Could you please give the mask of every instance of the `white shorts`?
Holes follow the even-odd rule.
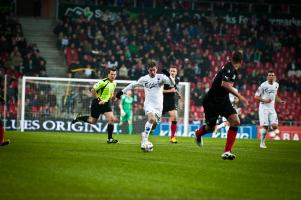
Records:
[[[277,124],[278,126],[278,119],[277,114],[275,110],[276,109],[259,109],[259,116],[260,126],[269,126],[273,124]]]
[[[154,107],[150,105],[146,105],[145,104],[144,109],[146,115],[149,113],[154,113],[156,117],[158,123],[159,121],[160,123],[160,117],[161,119],[163,107],[161,108],[154,108]]]

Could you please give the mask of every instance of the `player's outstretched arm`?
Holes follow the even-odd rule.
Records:
[[[221,86],[225,88],[229,92],[238,98],[240,102],[241,102],[246,105],[249,105],[248,100],[244,97],[236,90],[235,89],[233,86],[233,83],[232,82],[222,81],[222,82]]]
[[[170,77],[170,74],[168,70],[164,69],[162,69],[162,73],[168,77]]]
[[[273,100],[269,99],[264,99],[260,97],[262,96],[259,96],[255,95],[255,99],[260,102],[263,103],[269,103]]]
[[[121,99],[122,94],[123,96],[123,91],[121,90],[119,90],[116,95],[117,100],[118,99]]]

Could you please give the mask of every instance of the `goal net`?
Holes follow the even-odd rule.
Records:
[[[51,131],[74,132],[101,133],[106,133],[107,122],[102,114],[97,123],[93,125],[86,123],[80,122],[72,124],[72,120],[77,113],[84,115],[90,115],[90,105],[93,98],[91,95],[90,90],[93,85],[99,79],[81,79],[63,78],[41,77],[28,77],[24,76],[21,85],[22,90],[19,94],[20,103],[18,115],[18,120],[21,131]],[[185,82],[180,82],[179,89],[182,99],[178,101],[178,125],[177,136],[189,136],[188,132],[189,120],[190,84]],[[140,133],[144,130],[145,118],[145,114],[143,109],[144,95],[143,87],[136,87],[133,91],[134,102],[132,107],[133,115],[133,133]],[[120,121],[120,116],[119,101],[112,101],[111,104],[115,118],[114,133],[127,134],[127,122],[120,126],[118,125]],[[167,114],[161,117],[161,122],[154,132],[155,135],[169,135],[169,119]],[[117,80],[117,87],[115,92],[122,89],[133,81]]]

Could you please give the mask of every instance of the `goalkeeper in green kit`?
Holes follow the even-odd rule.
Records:
[[[133,130],[132,120],[133,114],[132,109],[132,105],[134,100],[132,96],[132,91],[130,90],[128,91],[127,91],[126,95],[123,96],[120,102],[119,107],[121,112],[120,117],[119,130],[121,130],[121,127],[124,122],[128,122],[128,133],[131,134],[132,134]]]

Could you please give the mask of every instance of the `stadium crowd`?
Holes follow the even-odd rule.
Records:
[[[120,12],[103,11],[100,17],[89,19],[82,15],[78,17],[65,15],[63,20],[58,23],[54,31],[58,36],[58,47],[63,49],[65,54],[69,71],[74,77],[102,77],[106,68],[117,67],[119,72],[119,78],[134,80],[146,73],[145,66],[149,59],[156,59],[159,63],[159,68],[167,68],[172,65],[177,66],[182,81],[188,81],[192,83],[191,118],[203,118],[203,111],[200,104],[205,92],[210,87],[210,82],[218,70],[227,60],[236,47],[240,47],[244,53],[244,66],[240,73],[248,76],[239,75],[237,88],[253,100],[258,83],[264,80],[268,69],[274,69],[280,86],[280,95],[288,98],[288,104],[281,106],[279,115],[280,121],[300,121],[300,108],[292,100],[300,103],[301,81],[300,82],[301,57],[300,28],[292,26],[280,26],[272,25],[266,16],[258,17],[254,15],[249,18],[246,24],[227,24],[225,19],[217,16],[212,13],[207,16],[185,12],[182,14],[153,16],[142,13],[135,15],[124,9]],[[258,118],[256,112],[258,105],[254,104],[242,110],[242,123],[253,123]]]
[[[6,87],[6,104],[0,106],[0,113],[3,114],[6,105],[6,119],[17,119],[18,92],[18,81],[23,75],[32,76],[47,76],[46,71],[46,60],[41,56],[37,45],[27,42],[23,34],[22,27],[17,18],[13,13],[1,11],[0,14],[0,72],[0,92],[1,96],[4,96],[4,90]],[[36,117],[42,112],[54,112],[53,105],[48,105],[47,101],[43,100],[46,97],[51,96],[50,90],[46,93],[38,94],[37,90],[33,89],[28,94],[26,98],[26,109],[30,109],[32,114]],[[5,88],[5,74],[7,78],[7,83]],[[46,105],[51,108],[45,110]]]
[[[283,122],[301,121],[300,115],[301,91],[301,43],[300,39],[301,29],[297,26],[281,26],[271,24],[267,16],[250,16],[245,24],[227,24],[225,19],[212,13],[208,15],[185,12],[181,14],[163,15],[148,15],[143,12],[139,13],[134,13],[122,8],[120,12],[114,12],[107,10],[103,10],[99,18],[93,18],[89,19],[83,15],[77,16],[65,15],[55,28],[54,32],[57,36],[57,46],[65,54],[68,74],[65,76],[84,78],[97,78],[104,77],[107,68],[118,67],[118,79],[134,80],[146,73],[146,63],[151,59],[157,60],[160,69],[176,65],[181,81],[191,81],[191,121],[203,118],[203,110],[201,102],[205,93],[210,88],[210,83],[218,69],[229,59],[230,53],[238,47],[243,50],[244,58],[244,66],[240,72],[237,88],[243,94],[250,97],[252,102],[259,82],[265,80],[267,70],[274,69],[280,86],[280,95],[286,98],[288,103],[284,105],[279,105],[279,120]],[[33,76],[46,76],[46,61],[41,57],[37,46],[27,42],[22,33],[22,29],[15,16],[1,13],[1,30],[0,73],[8,75],[8,96],[7,107],[12,116],[16,116],[16,110],[18,86],[17,81],[23,74]],[[48,98],[54,98],[49,90],[41,89],[42,94],[30,93],[28,103],[31,109],[38,113],[41,109],[47,113],[56,111],[56,105],[48,106],[45,111],[45,105],[34,106],[37,98],[41,98],[37,102],[42,102],[46,92]],[[253,104],[242,109],[241,117],[244,124],[254,123],[258,120],[257,109],[257,104]],[[70,102],[64,112],[73,113],[74,105],[71,94],[66,94],[65,102]],[[4,76],[0,76],[1,94],[3,94],[4,86]],[[134,105],[135,113],[141,113],[142,106]],[[100,4],[107,1],[85,1],[85,3]],[[163,0],[162,5],[171,6]],[[143,98],[139,94],[134,99]],[[120,3],[126,3],[126,1],[116,1]]]

